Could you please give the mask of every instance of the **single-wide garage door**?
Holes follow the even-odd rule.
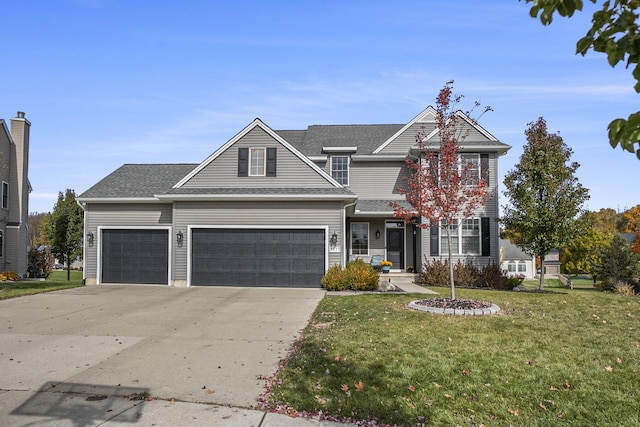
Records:
[[[325,265],[325,231],[314,229],[192,229],[192,252],[191,285],[281,287],[320,287],[320,281],[324,273]]]
[[[168,230],[150,229],[139,230],[127,229],[109,229],[102,231],[102,283],[168,284]]]

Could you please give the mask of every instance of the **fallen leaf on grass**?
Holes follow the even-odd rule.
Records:
[[[340,355],[336,355],[334,358],[335,361],[340,361],[341,358]]]
[[[449,394],[445,394],[445,396],[444,394],[445,398],[450,399],[453,397]]]
[[[513,408],[508,408],[508,412],[512,415],[517,416],[519,416],[519,411],[517,410],[511,409]]]
[[[362,391],[363,389],[363,382],[360,380],[359,382],[355,383],[354,388],[355,386],[356,391]]]
[[[462,371],[462,375],[467,376],[469,375],[469,371],[467,369],[463,369]]]
[[[536,364],[536,361],[534,360],[529,360],[525,363],[528,365],[531,365],[532,366]]]
[[[634,316],[631,312],[627,312],[628,317],[629,317],[633,319],[635,319],[635,314]]]
[[[345,384],[342,384],[341,386],[341,390],[345,391],[346,393],[349,389],[349,386]]]
[[[565,380],[565,387],[567,391],[569,390],[571,386],[569,382],[567,381],[569,380]]]
[[[558,391],[558,388],[554,387],[556,386],[551,386],[550,389],[552,391]]]
[[[604,368],[607,372],[611,372],[613,371],[613,367],[612,367],[608,365]]]
[[[539,406],[540,408],[544,410],[548,409],[547,408],[542,401],[541,403],[540,401]]]
[[[616,361],[618,364],[622,364],[622,360],[619,356],[618,358],[617,356]]]
[[[410,385],[408,388],[409,391],[414,392],[416,391],[414,390],[416,390],[414,386]]]

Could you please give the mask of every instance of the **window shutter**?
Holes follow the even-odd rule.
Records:
[[[276,169],[277,161],[277,147],[271,147],[266,149],[266,176],[271,177],[275,177],[277,168]]]
[[[430,228],[430,256],[439,256],[439,228],[437,222],[432,220]]]
[[[247,148],[238,148],[238,177],[248,177],[249,149]]]
[[[490,246],[491,242],[490,235],[490,217],[481,217],[481,246],[482,256],[490,256]]]
[[[489,181],[490,176],[489,165],[489,155],[487,154],[481,154],[480,156],[480,160],[481,178],[485,180],[485,184],[486,183],[488,187],[490,184],[490,179]]]

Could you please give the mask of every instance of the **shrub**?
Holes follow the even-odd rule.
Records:
[[[14,272],[10,271],[6,271],[1,273],[0,274],[0,281],[20,281],[21,277]]]
[[[431,263],[426,259],[418,279],[420,284],[435,286],[449,286],[449,268],[447,259],[443,261],[434,259]]]
[[[326,289],[330,291],[339,291],[348,289],[348,283],[346,273],[340,265],[333,265],[327,270],[326,274],[322,277],[321,282],[322,286]]]
[[[463,262],[460,259],[454,266],[454,282],[455,286],[472,287],[476,287],[478,283],[479,276],[479,272],[477,267],[472,264],[468,262]]]
[[[379,277],[379,273],[369,264],[360,259],[356,259],[347,263],[345,271],[349,289],[356,290],[372,291],[378,289]]]
[[[47,278],[53,269],[54,263],[54,257],[49,249],[39,250],[34,248],[29,251],[28,256],[28,276],[34,278]]]
[[[379,273],[375,270],[371,264],[366,263],[360,259],[348,262],[345,269],[338,265],[334,265],[328,269],[327,273],[322,277],[321,282],[323,288],[332,291],[351,290],[370,291],[378,289]]]
[[[630,284],[620,281],[618,281],[614,287],[614,293],[629,296],[634,296],[635,294],[634,287]]]
[[[494,264],[485,265],[480,271],[478,283],[480,287],[486,287],[499,290],[511,290],[515,286],[511,286],[513,282],[510,282],[505,274],[498,265]]]
[[[518,275],[520,276],[508,276],[506,277],[508,289],[512,289],[516,287],[521,286],[526,276],[522,275]]]

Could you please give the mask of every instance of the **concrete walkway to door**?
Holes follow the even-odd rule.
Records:
[[[40,425],[53,418],[53,425],[104,425],[109,413],[118,414],[116,405],[95,412],[91,405],[104,405],[116,396],[154,396],[155,402],[139,402],[138,415],[143,416],[142,405],[149,405],[149,412],[160,400],[165,407],[201,403],[246,408],[256,406],[256,398],[263,392],[264,381],[259,378],[274,373],[278,364],[307,323],[324,292],[318,289],[246,288],[217,287],[211,288],[176,288],[156,286],[132,286],[100,285],[0,301],[0,417],[6,425]],[[92,424],[75,423],[71,416],[80,417],[89,410],[88,418],[96,418]],[[246,425],[281,425],[264,423],[264,414],[259,414],[261,422]],[[241,422],[235,424],[231,413],[226,425],[245,425]],[[70,399],[81,395],[76,408]],[[51,396],[39,403],[36,396]],[[124,426],[137,421],[124,419]],[[198,424],[193,418],[187,418],[192,425]]]

